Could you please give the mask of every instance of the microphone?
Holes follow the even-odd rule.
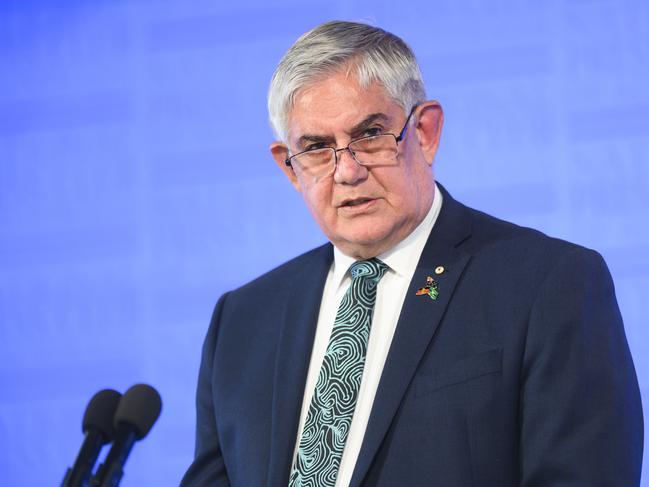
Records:
[[[145,384],[139,384],[131,387],[125,392],[120,401],[114,416],[114,424],[116,431],[113,444],[104,462],[98,469],[90,484],[93,487],[117,487],[123,475],[123,467],[135,441],[143,439],[148,433],[159,416],[162,405],[160,396],[154,388]]]
[[[113,419],[121,397],[120,393],[111,389],[106,389],[98,392],[92,397],[86,408],[82,423],[82,431],[85,437],[73,467],[68,469],[61,487],[87,487],[95,463],[103,445],[111,442],[115,431]]]

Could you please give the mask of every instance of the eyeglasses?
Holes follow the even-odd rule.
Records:
[[[338,164],[338,153],[342,151],[349,151],[355,162],[362,166],[369,167],[392,165],[396,162],[398,150],[398,143],[402,141],[405,136],[410,119],[416,108],[415,105],[410,112],[403,127],[398,136],[391,133],[387,133],[362,137],[353,140],[345,147],[337,149],[333,147],[319,147],[306,150],[289,157],[285,161],[286,165],[292,167],[305,175],[315,178],[316,181],[333,174]]]

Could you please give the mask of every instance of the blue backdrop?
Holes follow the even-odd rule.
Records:
[[[599,250],[611,268],[646,403],[649,384],[648,333],[646,324],[649,278],[649,2],[642,0],[466,0],[417,0],[405,5],[394,0],[321,1],[283,0],[270,5],[261,1],[2,1],[0,9],[0,484],[16,486],[58,485],[81,445],[80,422],[87,402],[95,391],[109,386],[122,390],[139,381],[154,384],[164,399],[163,414],[148,438],[136,446],[127,464],[123,486],[171,486],[177,484],[193,452],[194,394],[201,344],[217,296],[324,240],[302,203],[270,158],[265,94],[275,64],[297,36],[318,23],[333,18],[370,21],[405,38],[418,55],[430,95],[445,106],[446,124],[436,164],[437,178],[461,201],[496,215]]]

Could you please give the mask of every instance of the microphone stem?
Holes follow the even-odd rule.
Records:
[[[89,430],[86,434],[80,451],[72,468],[68,470],[61,487],[88,487],[90,477],[94,463],[100,452],[105,440],[102,434],[96,431]]]
[[[118,431],[114,443],[107,456],[103,464],[98,468],[97,473],[93,478],[90,487],[114,487],[118,485],[123,473],[122,468],[136,440],[135,432],[131,429],[118,427]]]

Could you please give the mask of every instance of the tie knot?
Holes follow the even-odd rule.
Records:
[[[378,259],[372,258],[373,259],[362,261],[357,261],[350,266],[350,271],[352,279],[363,278],[368,278],[378,282],[384,275],[388,267],[387,265]]]

